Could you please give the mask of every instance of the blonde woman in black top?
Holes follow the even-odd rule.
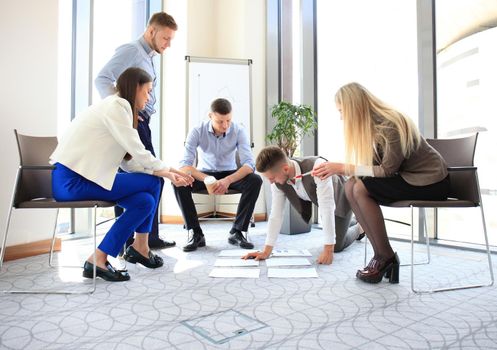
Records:
[[[357,271],[356,277],[368,283],[379,283],[385,274],[392,283],[398,283],[399,261],[389,242],[380,205],[400,200],[414,199],[423,200],[443,200],[447,198],[450,186],[446,163],[438,152],[429,145],[409,118],[387,105],[358,83],[350,83],[340,88],[334,98],[344,124],[346,163],[337,163],[329,162],[323,163],[315,169],[314,175],[323,178],[336,174],[352,176],[346,184],[346,194],[357,220],[365,231],[374,249],[374,256],[365,268]]]

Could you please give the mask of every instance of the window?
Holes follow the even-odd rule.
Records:
[[[334,95],[340,86],[353,81],[359,82],[381,99],[406,114],[416,123],[418,122],[418,82],[417,47],[417,17],[416,0],[358,0],[338,1],[316,0],[317,32],[317,85],[318,103],[317,107],[319,128],[318,143],[318,154],[332,161],[343,161],[344,150],[343,143],[343,126],[335,106]],[[383,208],[385,217],[405,222],[409,221],[409,210]],[[395,230],[389,230],[390,234],[409,232],[402,231],[403,225],[395,225]]]
[[[101,99],[94,85],[94,80],[99,71],[112,56],[116,48],[121,45],[137,39],[143,33],[150,15],[162,10],[162,1],[158,0],[59,0],[59,51],[58,98],[59,102],[58,111],[58,132],[59,136],[63,134],[72,119],[89,105]],[[81,230],[85,230],[89,211],[61,210],[57,229],[59,233],[73,233],[79,230],[75,224],[75,220],[82,224]],[[152,138],[156,152],[160,157],[160,108],[158,99],[156,106],[157,113],[151,120]],[[108,220],[114,216],[112,209],[103,209],[98,211],[100,221]],[[160,84],[156,86],[156,96],[160,96]],[[157,63],[156,67],[160,67],[160,57],[156,56]],[[157,78],[160,82],[160,69],[157,69]]]
[[[436,0],[437,62],[437,121],[438,137],[443,138],[457,130],[475,127],[484,127],[488,130],[479,134],[475,161],[478,171],[490,243],[497,246],[497,216],[491,215],[497,211],[497,184],[495,180],[495,174],[497,166],[497,155],[495,151],[495,141],[497,137],[497,108],[494,95],[497,90],[497,49],[495,45],[497,41],[497,27],[487,23],[495,23],[497,16],[497,3],[492,0],[454,2],[443,0]],[[438,238],[442,240],[468,242],[478,244],[484,244],[479,209],[438,210]],[[453,25],[454,21],[458,23],[458,28]]]

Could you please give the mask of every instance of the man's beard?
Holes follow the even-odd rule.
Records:
[[[155,36],[153,36],[151,41],[152,47],[150,48],[156,52],[156,53],[160,54],[160,52],[157,45],[156,44],[155,40],[156,36],[156,34],[153,35]]]

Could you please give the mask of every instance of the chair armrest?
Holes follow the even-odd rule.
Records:
[[[449,167],[446,169],[450,172],[451,171],[476,171],[477,169],[477,167],[473,166],[460,166],[458,167]]]
[[[19,166],[23,170],[51,170],[55,169],[55,166],[53,165],[42,165],[38,166],[30,165]]]

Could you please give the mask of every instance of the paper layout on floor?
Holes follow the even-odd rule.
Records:
[[[228,250],[222,250],[219,254],[218,256],[221,257],[241,257],[247,254],[252,252],[256,252],[258,250],[251,249],[253,250],[241,249],[230,249]]]
[[[309,257],[313,255],[306,249],[301,250],[297,249],[275,249],[277,250],[273,250],[272,255],[274,257],[289,257],[296,256]]]
[[[306,258],[302,257],[290,257],[288,258],[283,257],[279,258],[271,258],[266,260],[266,266],[268,267],[289,266],[310,266],[311,262]]]
[[[299,268],[295,269],[275,268],[268,268],[268,278],[317,278],[318,276],[317,272],[315,268]]]
[[[259,278],[260,273],[260,269],[256,268],[214,268],[209,275],[209,277],[230,278]]]
[[[223,259],[216,259],[215,263],[214,264],[215,267],[258,267],[259,265],[259,261],[256,261],[252,259],[250,260],[246,260],[239,258],[225,258]]]

